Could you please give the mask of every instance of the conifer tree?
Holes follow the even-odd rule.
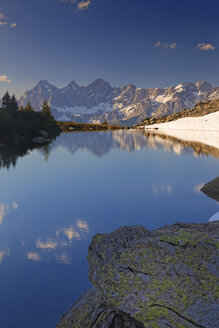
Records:
[[[46,119],[50,120],[54,120],[54,118],[51,112],[50,106],[49,105],[47,101],[44,101],[44,103],[42,109],[42,113],[46,118]]]
[[[18,110],[20,111],[24,111],[24,109],[23,105],[21,105]]]
[[[3,97],[2,100],[2,108],[8,110],[10,106],[11,98],[8,92],[8,90]]]
[[[10,100],[9,108],[8,109],[11,115],[12,113],[12,115],[16,114],[17,110],[18,112],[18,105],[15,95],[13,95]]]
[[[28,103],[24,109],[24,111],[29,112],[33,112],[34,110],[29,101]]]

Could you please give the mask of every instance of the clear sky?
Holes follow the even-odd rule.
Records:
[[[133,83],[140,87],[163,87],[177,84],[186,81],[206,80],[219,87],[219,0],[185,0],[181,1],[163,0],[150,1],[142,0],[0,0],[0,98],[6,90],[13,92],[18,96],[23,92],[31,88],[41,79],[46,79],[53,84],[61,87],[73,80],[80,84],[87,84],[96,78],[100,77],[110,82],[113,86]]]

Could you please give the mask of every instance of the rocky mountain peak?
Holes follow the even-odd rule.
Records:
[[[100,97],[102,102],[104,99],[104,97],[107,97],[112,93],[113,89],[110,84],[110,83],[105,81],[102,79],[98,78],[86,87],[85,86],[86,92],[89,97]]]
[[[213,90],[213,86],[209,83],[205,81],[197,81],[196,83],[195,81],[195,85],[199,91],[200,90],[202,92],[211,92]]]
[[[37,89],[38,88],[44,88],[46,89],[51,88],[55,88],[55,86],[51,84],[46,80],[42,79],[44,80],[40,80],[36,85],[37,86],[33,87]]]
[[[95,80],[90,84],[86,87],[89,90],[97,91],[102,90],[111,90],[112,88],[109,82],[107,82],[100,78],[98,78]]]
[[[74,90],[76,90],[81,87],[73,80],[64,88],[62,89]]]
[[[72,120],[76,122],[101,122],[106,119],[112,123],[119,122],[127,125],[139,123],[147,117],[157,117],[167,115],[178,112],[184,109],[192,108],[201,101],[213,100],[219,98],[219,88],[214,88],[210,83],[203,81],[198,81],[194,83],[186,82],[167,88],[136,88],[134,84],[118,87],[113,87],[107,82],[100,78],[98,78],[87,86],[79,86],[75,81],[71,81],[66,87],[60,89],[51,84],[46,80],[41,80],[33,89],[26,92],[19,100],[20,105],[26,106],[27,102],[30,101],[32,105],[36,110],[40,110],[45,99],[49,101],[54,117],[58,120]]]

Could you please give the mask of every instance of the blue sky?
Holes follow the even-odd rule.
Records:
[[[219,22],[218,18],[219,2],[210,0],[206,1],[186,0],[182,1],[162,0],[153,1],[139,0],[0,0],[0,40],[1,44],[0,59],[0,96],[7,90],[14,92],[18,96],[23,92],[31,88],[41,79],[46,79],[56,85],[62,87],[73,79],[80,84],[87,84],[96,78],[100,77],[110,82],[113,86],[133,83],[140,87],[164,87],[187,81],[206,80],[219,87]]]

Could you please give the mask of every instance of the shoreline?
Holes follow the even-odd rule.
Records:
[[[192,142],[204,144],[213,147],[217,149],[219,149],[219,130],[217,131],[207,131],[187,130],[177,130],[158,129],[154,128],[154,129],[151,128],[145,129],[146,132],[152,132],[155,134],[159,135],[163,135],[175,138],[177,138],[186,142]]]

